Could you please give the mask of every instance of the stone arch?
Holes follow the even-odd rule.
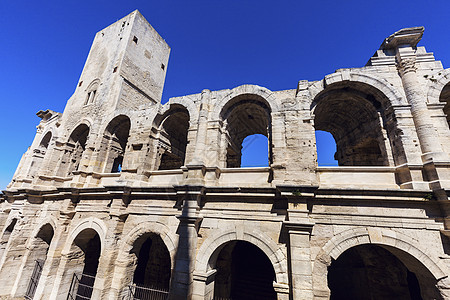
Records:
[[[28,249],[32,246],[33,240],[38,234],[41,229],[44,225],[48,224],[52,227],[54,232],[56,232],[57,227],[56,223],[57,225],[56,219],[53,217],[46,217],[46,218],[39,222],[38,224],[39,225],[35,227],[31,233],[31,234],[26,243],[26,248]]]
[[[263,233],[254,230],[250,231],[243,228],[239,231],[232,229],[224,231],[220,231],[205,240],[199,249],[196,260],[195,268],[195,272],[206,273],[211,270],[211,259],[215,259],[213,255],[217,256],[221,249],[227,242],[240,240],[248,242],[256,246],[265,253],[265,254],[269,259],[274,269],[277,283],[284,284],[288,283],[287,262],[285,255],[278,245],[269,237]]]
[[[173,106],[180,105],[178,106],[184,107],[187,111],[189,115],[191,121],[195,121],[195,123],[198,119],[199,111],[198,113],[198,108],[193,99],[189,96],[184,96],[186,97],[182,97],[170,98],[168,102],[161,106],[161,108],[158,115],[162,116],[166,114],[171,108]],[[158,116],[156,116],[155,119],[155,123],[158,123]]]
[[[4,255],[7,249],[12,234],[19,221],[19,216],[11,216],[5,223],[5,225],[0,233],[0,267],[2,266],[3,262]]]
[[[68,237],[62,252],[63,256],[68,254],[73,243],[75,239],[83,230],[88,229],[92,229],[98,233],[101,243],[101,252],[103,252],[105,247],[105,240],[106,236],[107,228],[106,224],[101,220],[97,218],[91,217],[90,218],[82,219],[75,227],[68,236]]]
[[[50,142],[54,135],[52,129],[48,129],[50,130],[47,130],[41,135],[42,137],[39,143],[38,147],[45,147],[43,148],[47,149],[50,143]]]
[[[49,252],[54,236],[56,226],[53,218],[46,218],[43,222],[39,222],[39,226],[36,226],[32,232],[26,243],[26,251],[23,257],[22,263],[18,271],[18,275],[14,284],[12,293],[17,297],[33,298],[39,285],[42,284],[40,278],[45,264],[49,257]]]
[[[53,130],[51,128],[39,136],[40,140],[35,143],[32,156],[32,160],[29,172],[29,176],[32,178],[35,178],[37,173],[38,175],[41,171],[42,165],[44,162],[52,140],[54,138],[53,134]]]
[[[154,233],[160,236],[168,250],[171,255],[171,259],[172,267],[174,264],[175,254],[177,246],[176,237],[171,234],[169,228],[165,224],[153,222],[144,222],[139,224],[127,233],[120,243],[120,248],[118,256],[118,260],[122,260],[128,255],[132,248],[135,241],[140,237],[148,233]]]
[[[106,118],[103,120],[107,120],[109,121],[104,121],[100,127],[98,133],[104,133],[107,129],[111,122],[115,119],[121,116],[128,118],[130,121],[130,131],[136,127],[137,126],[136,121],[137,123],[138,118],[133,118],[130,114],[130,112],[122,109],[114,111],[114,114],[110,115]]]
[[[405,160],[401,138],[396,132],[396,122],[392,106],[399,105],[405,101],[400,94],[389,86],[383,80],[361,74],[344,71],[326,76],[324,80],[315,84],[310,90],[312,97],[310,108],[314,122],[315,129],[331,133],[336,143],[336,153],[335,158],[340,166],[391,166],[400,163]]]
[[[427,102],[430,104],[435,104],[439,103],[439,99],[442,92],[445,86],[450,83],[450,68],[441,71],[436,72],[431,78],[435,79],[431,81],[430,82],[427,87]],[[436,76],[438,78],[433,78]]]
[[[92,217],[81,219],[70,232],[67,237],[66,242],[61,252],[62,256],[58,270],[56,283],[52,293],[56,293],[60,296],[66,297],[69,292],[76,293],[79,285],[76,285],[76,289],[70,290],[73,276],[76,274],[83,287],[86,291],[86,296],[90,296],[99,292],[99,287],[103,283],[97,280],[99,262],[105,251],[107,226],[103,221],[97,218]]]
[[[212,120],[219,120],[222,127],[221,138],[223,141],[219,150],[219,161],[221,167],[234,168],[242,167],[242,160],[244,145],[244,140],[248,137],[255,138],[264,136],[263,140],[267,143],[267,161],[260,161],[265,166],[273,164],[273,139],[272,120],[273,114],[281,109],[281,104],[271,91],[265,88],[253,85],[244,85],[233,89],[225,96],[217,101],[211,116]]]
[[[66,128],[66,136],[64,142],[66,142],[70,141],[70,136],[76,128],[80,126],[81,125],[85,125],[91,130],[93,127],[94,122],[93,121],[91,118],[83,117],[82,119],[77,122],[72,126],[68,128]]]
[[[128,233],[124,234],[119,243],[119,249],[114,269],[112,283],[112,288],[110,298],[115,299],[125,287],[126,285],[131,283],[133,279],[134,268],[133,267],[136,262],[132,252],[135,242],[140,238],[148,234],[154,234],[159,236],[162,240],[170,255],[171,270],[173,270],[175,263],[175,256],[177,249],[177,238],[170,231],[169,227],[163,223],[153,222],[143,222],[132,228]]]
[[[132,122],[130,117],[125,114],[117,114],[106,123],[103,129],[101,137],[98,142],[101,144],[98,147],[99,151],[97,155],[101,158],[98,161],[101,166],[100,171],[106,173],[117,173],[121,171],[127,148],[129,138],[132,127]]]
[[[277,112],[281,110],[282,106],[281,102],[274,96],[273,92],[266,88],[260,86],[254,85],[242,85],[232,89],[228,94],[221,99],[216,102],[214,109],[211,116],[212,120],[219,120],[221,114],[223,110],[226,106],[228,102],[237,97],[248,95],[256,96],[262,99],[266,102],[272,113]]]
[[[15,227],[20,220],[20,216],[18,215],[8,216],[7,222],[5,222],[5,224],[1,232],[1,236],[2,235],[6,232],[12,232]]]
[[[157,115],[153,121],[153,125],[155,132],[155,139],[157,142],[154,146],[154,151],[153,160],[155,164],[155,169],[161,170],[178,169],[185,164],[188,153],[188,145],[193,143],[192,141],[193,137],[189,134],[191,126],[195,121],[193,120],[187,107],[184,105],[172,102],[169,106],[167,106]]]
[[[87,119],[83,119],[75,126],[68,129],[64,138],[64,149],[61,154],[56,170],[56,176],[65,177],[70,176],[73,171],[77,171],[82,164],[83,153],[86,149],[90,135],[92,134],[91,129],[92,129],[91,124]]]
[[[330,293],[328,286],[327,273],[327,268],[331,265],[332,259],[335,260],[343,253],[347,250],[353,247],[366,244],[372,244],[386,247],[390,250],[401,252],[408,255],[413,258],[415,263],[425,269],[438,281],[448,276],[431,257],[423,250],[416,246],[419,242],[408,236],[399,232],[387,229],[373,228],[360,228],[356,229],[350,229],[336,235],[327,242],[320,250],[314,261],[312,277],[313,281],[313,291],[316,298],[328,298]],[[406,264],[401,258],[399,258],[402,262]]]
[[[377,78],[373,76],[366,74],[352,72],[348,70],[344,70],[343,72],[338,72],[326,75],[324,79],[315,83],[309,88],[311,99],[315,99],[317,95],[325,90],[329,85],[339,83],[346,82],[352,82],[365,84],[374,88],[382,93],[389,101],[388,105],[385,104],[386,107],[391,106],[404,105],[408,104],[404,96],[396,89],[386,80],[382,78]],[[311,104],[312,107],[316,105]]]
[[[16,259],[6,259],[15,256],[12,250],[22,242],[17,233],[20,226],[21,221],[20,215],[16,214],[8,217],[4,227],[2,229],[0,236],[0,292],[4,293],[6,290],[9,294],[11,286],[11,280],[15,279],[17,274],[11,275],[11,270],[16,270],[19,266],[20,260]]]

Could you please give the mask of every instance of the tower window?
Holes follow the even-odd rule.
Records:
[[[87,105],[93,103],[95,100],[96,95],[99,85],[99,81],[100,80],[96,79],[87,87],[85,91],[86,93],[86,98],[84,102],[84,105]]]
[[[135,35],[133,38],[133,43],[134,41],[137,45],[138,42],[138,39]]]

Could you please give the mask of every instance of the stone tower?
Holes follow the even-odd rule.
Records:
[[[275,92],[252,84],[216,91],[204,90],[196,94],[172,98],[164,106],[160,103],[170,48],[137,10],[97,34],[75,91],[62,114],[49,110],[37,112],[41,120],[33,143],[24,155],[10,184],[0,197],[0,299],[59,299],[145,299],[151,295],[160,299],[348,299],[450,299],[450,249],[449,236],[450,146],[450,72],[418,43],[425,30],[421,27],[402,29],[387,38],[362,68],[340,69],[318,81],[301,80],[292,89]],[[243,140],[255,134],[266,136],[268,150],[267,167],[242,168]],[[328,131],[336,140],[338,167],[317,166],[315,130]]]

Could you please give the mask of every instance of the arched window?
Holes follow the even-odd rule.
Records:
[[[48,147],[52,137],[52,134],[49,130],[44,136],[41,140],[38,147],[33,151],[33,160],[31,164],[30,173],[30,177],[34,178],[37,173],[38,175],[43,160],[47,151]]]
[[[336,153],[334,156],[340,166],[385,166],[389,165],[392,158],[392,153],[389,153],[390,145],[383,128],[383,112],[381,96],[366,86],[361,86],[339,85],[335,86],[331,85],[316,97],[313,103],[315,119],[314,122],[316,130],[328,132],[333,136],[336,144]]]
[[[157,165],[159,170],[178,169],[185,164],[186,149],[188,141],[189,117],[189,113],[184,107],[178,106],[173,106],[163,118],[163,120],[159,128],[158,152]]]
[[[50,139],[51,141],[52,133],[50,131],[46,133],[46,134],[42,139],[39,145],[39,149],[44,152],[44,154],[49,145]]]
[[[93,103],[97,94],[97,92],[99,85],[99,81],[100,80],[96,79],[87,87],[86,91],[86,95],[84,103],[84,105],[87,105]]]
[[[268,157],[267,159],[269,166],[271,162],[272,151],[271,146],[271,113],[270,108],[266,101],[258,96],[252,95],[241,95],[229,101],[222,111],[221,118],[224,124],[224,128],[226,149],[226,154],[224,158],[226,167],[231,168],[237,168],[241,167],[242,156],[243,152],[243,142],[245,138],[254,135],[261,135],[266,137],[268,141],[268,146],[261,147],[263,153],[267,151]]]
[[[104,137],[103,135],[102,149],[101,153],[103,153],[102,157],[105,161],[104,172],[108,172],[115,173],[121,172],[130,130],[131,122],[128,117],[123,115],[119,115],[112,120],[108,125],[105,132]]]
[[[80,124],[72,133],[70,136],[65,153],[66,158],[68,158],[67,167],[68,165],[67,171],[65,175],[70,175],[73,171],[77,171],[79,169],[83,153],[86,148],[86,144],[89,133],[89,127],[84,124]]]

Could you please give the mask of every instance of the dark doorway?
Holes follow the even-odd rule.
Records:
[[[98,233],[94,230],[89,228],[84,230],[75,238],[74,243],[71,249],[74,257],[68,264],[67,267],[75,272],[72,277],[72,281],[68,299],[74,299],[78,300],[91,298],[98,268],[101,251],[101,241]]]
[[[328,284],[331,291],[331,300],[350,299],[367,300],[395,300],[399,299],[412,300],[422,300],[419,283],[415,274],[407,269],[407,267],[394,255],[389,251],[380,246],[372,245],[361,245],[349,249],[342,254],[337,260],[333,261],[328,270]]]
[[[148,234],[138,239],[135,243],[133,250],[137,256],[137,264],[133,278],[133,283],[140,286],[153,288],[167,291],[169,288],[171,272],[171,265],[170,254],[160,236],[153,234]]]
[[[252,244],[244,241],[235,241],[229,243],[223,247],[218,256],[216,264],[217,273],[215,277],[215,282],[214,295],[215,299],[234,299],[232,300],[249,299],[267,300],[278,299],[272,283],[275,281],[275,273],[272,264],[265,254],[259,248]]]

